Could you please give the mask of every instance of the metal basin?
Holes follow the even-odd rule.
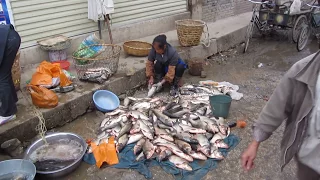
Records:
[[[83,148],[81,155],[78,159],[74,160],[74,162],[67,166],[58,170],[50,171],[42,171],[38,170],[36,171],[39,176],[49,178],[56,178],[64,176],[70,173],[76,169],[77,168],[78,168],[86,151],[87,147],[85,140],[81,137],[75,134],[71,133],[64,133],[60,132],[58,133],[53,133],[49,135],[45,136],[46,139],[49,144],[51,143],[55,143],[60,140],[62,139],[66,139],[75,141],[81,144]],[[37,150],[40,146],[44,145],[44,141],[41,139],[39,139],[32,144],[25,153],[24,159],[31,159],[30,156],[33,152]]]
[[[30,161],[21,159],[14,159],[10,160],[2,161],[0,163],[0,179],[4,178],[5,179],[14,179],[18,177],[21,177],[27,180],[33,180],[36,174],[36,168],[34,164]]]

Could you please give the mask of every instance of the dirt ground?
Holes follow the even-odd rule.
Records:
[[[204,179],[217,179],[244,180],[251,179],[255,180],[264,179],[269,180],[288,179],[292,180],[295,179],[295,164],[293,160],[281,174],[280,170],[279,161],[280,144],[283,128],[280,127],[269,140],[265,141],[260,148],[258,156],[255,162],[255,167],[252,171],[247,173],[243,171],[240,165],[240,157],[242,152],[251,140],[251,128],[252,123],[257,117],[282,76],[291,66],[295,62],[311,54],[317,50],[317,44],[313,41],[305,51],[297,52],[294,45],[282,40],[278,41],[276,37],[267,39],[254,39],[249,48],[249,53],[242,54],[242,46],[230,50],[214,56],[208,59],[206,68],[207,74],[207,79],[218,81],[227,81],[240,86],[240,90],[244,95],[243,99],[232,102],[230,113],[228,121],[235,121],[238,119],[246,119],[248,126],[244,129],[233,129],[233,133],[241,138],[241,142],[218,166],[218,168],[208,173]],[[68,180],[74,180],[78,179],[87,180],[112,179],[116,180],[145,179],[144,176],[133,170],[108,168],[98,169],[94,166],[89,165],[82,163],[81,167],[71,174],[63,179]],[[85,138],[94,138],[97,127],[100,121],[94,111],[85,115],[65,126],[54,130],[55,131],[65,131],[77,133]],[[153,179],[174,179],[173,176],[166,173],[159,167],[152,167]],[[183,81],[196,83],[200,80],[205,80],[198,77],[193,77],[186,73]]]

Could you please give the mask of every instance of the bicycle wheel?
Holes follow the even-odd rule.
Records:
[[[298,36],[297,43],[296,47],[299,52],[303,50],[306,46],[308,42],[310,34],[310,29],[308,25],[304,24],[301,29],[300,34]]]
[[[247,52],[247,51],[249,44],[250,39],[252,35],[254,24],[253,20],[251,20],[247,28],[245,39],[245,45],[243,53]]]
[[[306,24],[307,22],[308,21],[306,16],[304,15],[300,15],[296,20],[293,27],[292,32],[292,39],[294,43],[297,43],[298,41],[298,37],[300,33],[301,27],[303,23]]]

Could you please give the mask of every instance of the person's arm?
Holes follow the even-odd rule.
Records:
[[[258,120],[254,123],[253,128],[253,137],[257,142],[261,142],[269,138],[272,133],[280,126],[283,121],[287,119],[292,110],[293,106],[292,102],[294,87],[294,82],[292,78],[286,73],[284,77],[283,77],[271,96],[268,102],[260,114]]]
[[[154,68],[155,54],[155,50],[152,48],[149,53],[147,62],[146,63],[146,76],[149,80],[149,78],[153,78],[154,74]]]
[[[168,72],[166,74],[164,78],[165,81],[171,83],[172,83],[173,80],[175,75],[175,69],[177,64],[178,64],[179,59],[179,55],[176,51],[171,58],[169,60]]]

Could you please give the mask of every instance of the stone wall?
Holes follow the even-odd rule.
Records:
[[[207,22],[213,22],[217,20],[225,18],[243,13],[248,12],[252,10],[252,4],[246,0],[203,0],[202,3],[202,20],[206,21]]]

